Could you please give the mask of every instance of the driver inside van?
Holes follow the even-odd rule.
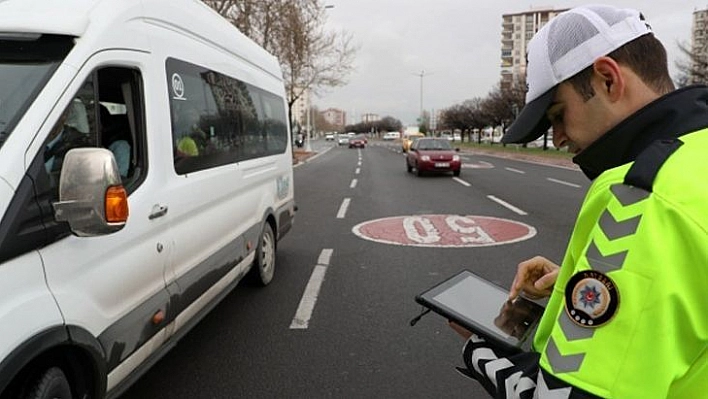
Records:
[[[79,101],[75,101],[64,111],[46,141],[44,157],[46,172],[52,176],[58,175],[62,165],[64,156],[70,149],[78,147],[92,146],[91,141],[92,136],[84,132],[79,131],[76,127],[72,126],[67,121],[77,120],[77,108],[84,105]]]

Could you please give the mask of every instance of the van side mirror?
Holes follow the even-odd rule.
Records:
[[[121,179],[116,161],[113,155],[109,150],[101,148],[75,148],[66,153],[61,169],[59,189],[59,201],[53,204],[56,221],[66,221],[75,235],[83,237],[97,236],[113,233],[122,229],[127,221],[128,211],[127,194],[122,185]]]

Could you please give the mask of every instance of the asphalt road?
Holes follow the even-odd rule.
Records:
[[[459,180],[450,175],[417,177],[406,172],[404,157],[394,144],[378,142],[362,150],[337,147],[325,141],[311,143],[319,154],[295,168],[296,199],[299,209],[293,230],[279,243],[276,276],[270,286],[260,289],[246,284],[240,285],[128,391],[122,398],[466,398],[487,397],[477,383],[459,375],[453,367],[461,365],[462,339],[449,328],[443,318],[430,313],[412,328],[408,322],[421,311],[414,296],[465,267],[503,286],[510,285],[518,262],[540,253],[560,263],[577,212],[589,183],[579,171],[486,156],[462,154],[464,166]],[[498,218],[532,227],[536,235],[516,242],[460,247],[394,245],[365,239],[353,233],[354,226],[379,219],[398,217],[403,220],[430,220],[436,215],[475,218]],[[404,235],[397,238],[418,244]]]

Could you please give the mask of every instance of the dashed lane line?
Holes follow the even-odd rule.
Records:
[[[351,200],[350,198],[345,198],[342,203],[337,214],[337,219],[343,219],[346,215],[346,213],[350,204]]]
[[[331,260],[333,249],[323,249],[319,257],[316,265],[312,273],[295,314],[291,322],[290,329],[307,329],[316,303],[318,298],[319,292]]]
[[[547,178],[547,180],[552,182],[568,186],[576,188],[580,188],[581,186],[577,184],[572,183],[561,180],[556,179],[552,178]]]
[[[463,185],[464,186],[469,187],[472,185],[466,181],[461,179],[457,177],[453,177],[453,180]]]
[[[520,215],[527,215],[527,212],[524,211],[492,195],[488,195],[487,197],[491,200],[495,202]]]

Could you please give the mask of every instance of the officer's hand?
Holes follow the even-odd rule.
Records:
[[[532,299],[538,299],[550,296],[554,284],[558,276],[559,266],[544,257],[538,256],[520,263],[518,266],[516,275],[510,289],[509,298],[511,300],[515,299],[522,292],[528,297]]]
[[[472,334],[471,332],[464,327],[461,326],[453,321],[449,320],[448,323],[451,328],[452,328],[461,336],[466,340],[469,339]]]

